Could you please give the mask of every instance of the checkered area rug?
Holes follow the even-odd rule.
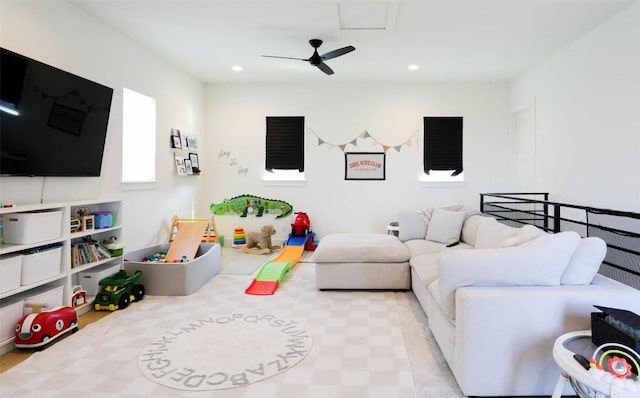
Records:
[[[416,397],[417,389],[426,397],[458,396],[437,353],[436,358],[425,337],[424,325],[408,318],[424,316],[410,300],[411,292],[319,291],[315,288],[315,263],[299,263],[284,279],[273,296],[256,296],[243,294],[253,276],[239,275],[218,275],[192,295],[172,297],[148,296],[124,310],[118,311],[37,353],[21,364],[0,375],[0,396],[40,397],[197,397],[208,396],[237,398],[252,397],[268,398],[309,397],[355,398],[362,397]],[[138,357],[145,348],[161,334],[186,322],[224,313],[249,314],[266,314],[299,322],[313,337],[313,345],[306,358],[290,369],[267,379],[239,388],[209,392],[198,392],[177,390],[149,381],[138,368]],[[404,334],[415,335],[410,344],[415,356],[408,355],[403,336],[403,316],[410,320]],[[424,395],[425,387],[435,383],[438,390],[431,390]],[[412,373],[410,362],[420,363],[417,372]]]

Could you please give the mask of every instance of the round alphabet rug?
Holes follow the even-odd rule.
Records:
[[[146,347],[138,358],[139,368],[147,378],[162,385],[176,389],[197,391],[227,389],[245,386],[286,371],[302,360],[311,351],[312,337],[298,322],[268,315],[229,314],[231,315],[216,315],[190,322],[164,333]]]

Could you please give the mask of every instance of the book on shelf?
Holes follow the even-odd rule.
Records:
[[[76,243],[72,246],[71,254],[72,268],[75,268],[82,265],[107,259],[112,257],[110,253],[99,242],[93,241],[84,241]]]

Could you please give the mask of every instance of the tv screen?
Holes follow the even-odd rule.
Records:
[[[0,174],[18,176],[82,176],[91,177],[100,176],[113,89],[0,47]]]

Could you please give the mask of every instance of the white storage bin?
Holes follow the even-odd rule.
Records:
[[[100,280],[113,274],[120,270],[120,263],[114,264],[105,264],[87,271],[78,272],[78,284],[86,291],[88,296],[96,296],[100,290],[99,282]]]
[[[29,285],[57,275],[60,273],[61,265],[61,256],[62,250],[61,246],[56,248],[47,249],[31,254],[24,254],[22,258],[22,268],[20,282],[21,285]]]
[[[62,237],[62,211],[41,211],[39,212],[27,212],[6,214],[2,216],[2,222],[4,225],[4,242],[7,244],[32,244]]]
[[[5,256],[0,258],[0,294],[16,289],[20,287],[22,260],[23,255],[14,255],[10,256]]]
[[[0,342],[1,342],[14,337],[16,326],[22,317],[23,315],[23,300],[19,299],[3,302],[0,306]]]
[[[32,292],[31,291],[29,296],[24,298],[23,316],[32,312],[31,308],[25,306],[29,303],[36,303],[45,304],[47,309],[51,309],[59,307],[63,305],[63,286],[57,286],[59,287],[37,289]]]

